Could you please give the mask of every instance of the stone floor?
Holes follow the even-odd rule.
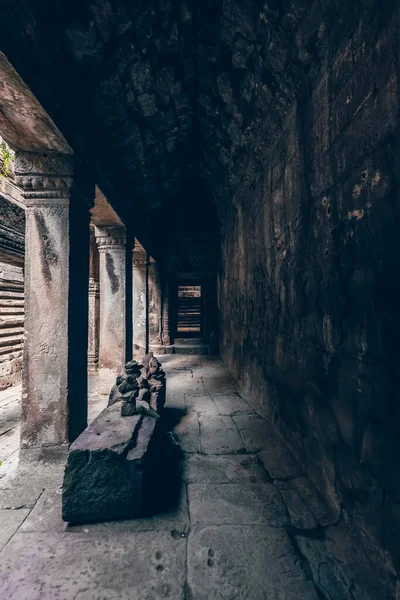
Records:
[[[15,471],[18,465],[19,451],[20,425],[21,402],[22,386],[19,385],[0,391],[0,480],[6,477],[6,475]],[[107,397],[103,396],[98,393],[98,379],[96,375],[89,375],[88,386],[89,395],[88,400],[88,418],[90,423],[101,411],[107,403]]]
[[[24,461],[8,471],[0,482],[0,600],[226,600],[382,600],[380,574],[372,557],[367,556],[344,514],[339,518],[331,512],[284,444],[268,428],[266,423],[237,392],[219,360],[208,356],[171,356],[161,358],[167,373],[168,400],[164,418],[170,424],[174,438],[182,450],[182,481],[177,505],[172,511],[149,518],[71,527],[61,521],[61,489],[63,466],[62,460]],[[19,390],[11,390],[0,399],[0,453],[4,463],[17,454]],[[99,412],[104,401],[91,391],[91,416]]]

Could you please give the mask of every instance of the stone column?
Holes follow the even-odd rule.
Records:
[[[99,335],[100,313],[100,286],[98,281],[91,277],[89,279],[89,288],[88,292],[89,302],[89,320],[88,343],[88,370],[91,372],[98,370],[99,356]]]
[[[132,293],[133,335],[132,339],[133,347],[133,355],[139,358],[144,356],[148,350],[148,289],[147,254],[143,247],[135,239],[132,262]]]
[[[89,298],[89,320],[88,343],[88,370],[92,372],[97,370],[99,357],[99,337],[100,315],[100,295],[99,272],[99,254],[96,243],[94,230],[94,226],[91,224],[90,233],[90,255],[88,300]]]
[[[23,360],[23,379],[21,437],[21,448],[33,448],[56,447],[72,441],[87,426],[87,294],[89,243],[89,206],[85,206],[78,195],[71,194],[73,170],[73,156],[53,153],[45,154],[21,152],[16,155],[15,165],[16,183],[22,190],[26,207],[25,267],[25,322]]]
[[[161,313],[162,309],[161,298],[161,286],[159,269],[158,265],[154,259],[150,256],[148,263],[148,311],[149,345],[149,349],[156,354],[163,353],[163,349],[161,337]]]
[[[171,339],[169,317],[169,274],[166,272],[165,276],[163,288],[162,309],[162,342],[164,346],[171,346]]]
[[[95,233],[100,255],[100,329],[99,352],[99,376],[101,393],[109,393],[115,382],[116,376],[121,374],[126,361],[126,234],[124,226],[95,226]]]

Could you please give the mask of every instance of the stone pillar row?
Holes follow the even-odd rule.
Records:
[[[94,201],[94,186],[74,171],[73,156],[63,154],[18,152],[15,161],[16,183],[21,189],[26,205],[25,276],[25,324],[23,358],[23,378],[21,448],[53,448],[63,446],[74,440],[87,425],[87,369],[99,366],[100,392],[109,393],[117,375],[122,374],[126,359],[126,234],[125,226],[95,226],[94,235],[99,254],[99,267],[93,270],[93,244],[90,252],[89,211]],[[148,350],[150,338],[155,348],[161,341],[161,295],[158,269],[141,245],[136,243],[133,252],[133,353],[141,358]],[[167,316],[164,311],[164,339],[169,340]],[[149,289],[152,306],[149,320]]]

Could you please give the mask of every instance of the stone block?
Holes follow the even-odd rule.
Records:
[[[156,420],[146,415],[136,415],[122,418],[120,411],[122,403],[116,403],[112,407],[105,409],[71,446],[64,477],[62,510],[63,520],[70,522],[84,522],[140,516],[144,511],[144,481],[150,461],[149,445],[155,429]]]

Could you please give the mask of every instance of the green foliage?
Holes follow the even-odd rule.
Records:
[[[0,139],[0,176],[4,177],[8,177],[10,174],[12,169],[11,168],[14,157],[14,153],[4,140]]]

